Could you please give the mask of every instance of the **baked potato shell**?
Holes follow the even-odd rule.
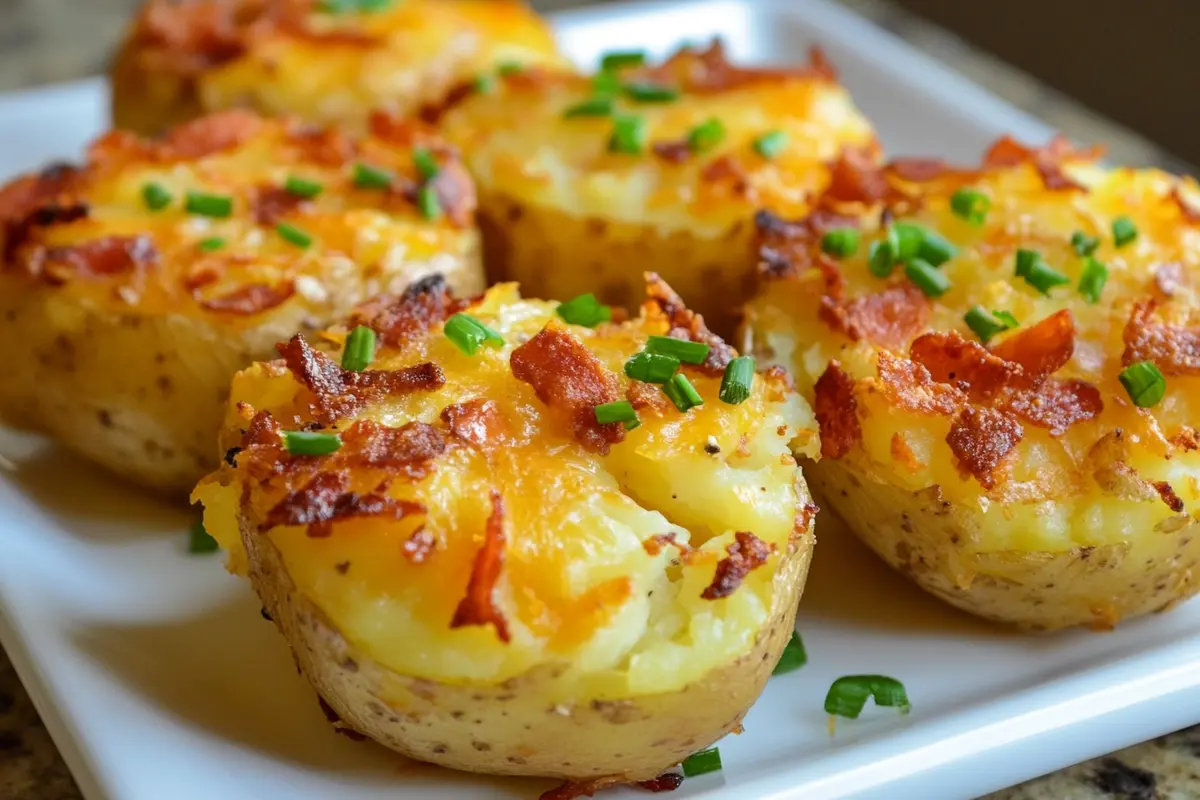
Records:
[[[445,147],[419,129],[390,124],[387,134],[353,139],[337,131],[309,130],[290,120],[265,121],[245,112],[229,112],[192,122],[159,143],[113,133],[95,143],[82,167],[54,167],[16,180],[0,192],[0,245],[8,256],[0,268],[0,340],[15,344],[6,379],[0,383],[0,412],[9,422],[46,431],[71,449],[117,473],[151,488],[183,494],[218,463],[217,438],[232,375],[256,359],[271,356],[276,341],[341,320],[356,304],[381,291],[400,291],[410,282],[437,271],[465,293],[481,291],[483,282],[470,181]],[[410,199],[352,188],[353,151],[404,178],[415,175],[411,152],[417,142],[434,148],[456,190],[456,210],[435,221],[425,220]],[[185,212],[182,197],[191,189],[234,198],[228,219]],[[320,183],[318,197],[302,201],[281,188],[291,175]],[[173,198],[166,209],[151,211],[141,193],[153,181]],[[299,248],[274,229],[283,222],[314,238],[309,248]]]

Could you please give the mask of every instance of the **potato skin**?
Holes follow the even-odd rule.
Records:
[[[412,175],[411,146],[418,140],[438,148],[437,139],[418,129],[393,126],[388,134],[353,141],[336,131],[312,131],[288,120],[264,121],[246,112],[230,112],[192,122],[158,144],[115,133],[98,140],[82,168],[54,168],[17,180],[0,192],[0,245],[9,258],[0,265],[0,340],[17,343],[5,381],[0,382],[0,413],[11,422],[43,430],[86,457],[135,482],[170,493],[184,493],[220,459],[216,441],[231,375],[257,358],[270,357],[277,341],[331,322],[380,289],[395,291],[437,270],[467,294],[483,289],[478,238],[471,221],[470,182],[447,150],[444,169],[464,188],[456,221],[425,221],[412,203],[350,189],[350,160],[336,155],[351,145]],[[211,219],[182,212],[182,196],[190,187],[233,196],[235,208],[229,219]],[[307,230],[316,242],[303,252],[273,231],[276,218],[256,219],[268,206],[257,194],[282,202],[276,219]],[[323,181],[318,198],[292,205],[279,185],[291,174]],[[145,181],[161,182],[174,194],[171,207],[148,211],[140,194]],[[358,237],[392,237],[397,253]],[[226,240],[222,247],[206,252],[199,243],[214,236]],[[118,239],[129,247],[96,253],[95,246]],[[81,217],[64,218],[62,208],[86,208]],[[244,303],[221,304],[242,292]]]
[[[370,114],[378,109],[399,115],[413,115],[425,105],[438,103],[456,84],[489,72],[500,62],[564,64],[547,25],[519,0],[398,0],[386,8],[361,13],[320,11],[319,0],[149,0],[131,24],[110,70],[114,126],[149,135],[210,112],[236,107],[253,109],[265,115],[289,114],[317,124],[340,124],[360,133],[367,129]]]

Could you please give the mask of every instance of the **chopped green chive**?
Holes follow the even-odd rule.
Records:
[[[643,103],[668,103],[677,100],[680,96],[680,92],[670,87],[649,83],[629,83],[624,85],[624,92],[633,101]]]
[[[1025,249],[1018,249],[1015,258],[1015,276],[1025,278],[1029,275],[1032,268],[1035,263],[1041,259],[1040,254],[1036,251]]]
[[[648,353],[671,356],[684,363],[696,365],[703,364],[711,348],[708,344],[664,336],[650,336],[644,349]]]
[[[602,117],[611,116],[614,110],[614,99],[609,96],[598,96],[577,103],[564,110],[563,117],[567,119],[586,117]]]
[[[392,175],[388,172],[379,168],[360,162],[355,165],[353,179],[355,186],[362,189],[387,189],[391,187],[393,179]]]
[[[1134,241],[1138,235],[1138,231],[1133,221],[1127,216],[1120,216],[1112,222],[1112,232],[1115,246],[1119,248]]]
[[[703,398],[683,373],[676,373],[663,386],[663,390],[680,412],[686,412],[692,408],[703,404]]]
[[[473,86],[476,93],[481,94],[489,94],[494,90],[496,82],[494,77],[485,73],[477,76],[474,81]]]
[[[1072,247],[1077,255],[1083,257],[1092,255],[1098,247],[1100,243],[1100,239],[1089,235],[1081,231],[1077,231],[1072,234],[1070,242]]]
[[[689,778],[721,770],[722,766],[719,748],[713,747],[690,756],[682,762],[682,769],[684,776]]]
[[[709,151],[721,143],[725,136],[725,129],[723,124],[719,119],[711,118],[695,127],[689,132],[687,140],[689,148],[696,153],[701,153]]]
[[[426,181],[430,180],[437,176],[440,171],[440,166],[430,150],[423,147],[414,148],[412,156],[414,164],[421,178]]]
[[[851,256],[858,250],[860,239],[859,231],[852,228],[838,228],[826,232],[822,239],[822,250],[826,253],[837,258],[843,258]]]
[[[342,359],[342,365],[343,369],[356,372],[361,372],[367,369],[374,357],[376,345],[376,334],[372,328],[360,325],[354,328],[346,339]]]
[[[323,189],[322,184],[296,176],[290,176],[285,181],[284,188],[289,194],[306,199],[311,199],[320,194]]]
[[[1000,310],[993,310],[992,315],[997,319],[1004,323],[1009,329],[1019,327],[1020,323],[1018,319],[1011,312]]]
[[[417,205],[423,217],[428,220],[434,220],[440,217],[442,213],[441,203],[438,194],[432,185],[426,184],[419,188],[417,194]]]
[[[939,267],[957,255],[957,248],[941,235],[933,231],[924,230],[922,240],[918,249],[917,256],[935,266]]]
[[[504,339],[498,332],[468,314],[462,313],[456,313],[446,323],[444,327],[444,333],[461,351],[468,355],[473,355],[484,345],[495,348],[503,347]]]
[[[1108,278],[1108,271],[1106,265],[1091,256],[1086,258],[1083,272],[1077,289],[1091,304],[1098,303]]]
[[[678,370],[680,366],[680,360],[672,356],[647,352],[639,352],[629,359],[624,366],[624,373],[632,379],[648,383],[661,384],[670,379]]]
[[[1016,326],[1015,319],[1008,312],[990,312],[981,306],[977,305],[969,310],[964,317],[964,321],[983,343],[987,343],[997,334]],[[1004,313],[1003,318],[1000,313]]]
[[[144,185],[142,191],[143,200],[147,208],[153,211],[158,211],[167,207],[173,201],[173,195],[160,184],[151,182]]]
[[[609,322],[612,318],[612,311],[610,307],[599,302],[594,294],[588,293],[576,297],[569,301],[559,304],[556,310],[559,317],[569,324],[575,324],[591,328],[603,322]]]
[[[897,261],[906,261],[917,256],[926,234],[925,228],[915,224],[898,222],[893,224],[889,231],[889,238],[894,242]]]
[[[966,188],[961,188],[952,195],[950,202],[951,209],[956,215],[974,225],[978,226],[984,223],[991,205],[991,199],[977,190]]]
[[[722,402],[733,405],[740,404],[749,398],[755,371],[755,361],[753,357],[747,356],[741,356],[731,360],[726,367],[719,390],[719,398]]]
[[[226,218],[232,215],[233,204],[232,197],[195,192],[188,192],[186,196],[185,209],[189,213],[215,218]]]
[[[1017,254],[1016,274],[1020,276],[1029,284],[1045,295],[1049,295],[1053,288],[1071,283],[1069,277],[1045,263],[1039,254],[1033,251],[1019,250]]]
[[[285,223],[280,223],[276,225],[276,230],[280,237],[291,244],[304,250],[313,244],[313,237],[300,229],[292,225]]]
[[[187,550],[189,554],[205,554],[214,552],[219,549],[219,543],[209,534],[204,526],[202,521],[197,521],[190,529]]]
[[[827,694],[824,705],[825,711],[831,715],[857,719],[861,713],[867,700],[873,696],[876,706],[897,707],[903,715],[912,708],[902,683],[893,678],[879,675],[854,675],[839,678],[832,684]]]
[[[791,638],[785,647],[772,673],[774,675],[780,675],[797,670],[807,663],[806,651],[799,633],[793,631]]]
[[[511,60],[507,60],[497,64],[497,73],[501,76],[512,76],[520,73],[525,69],[525,65],[519,61]]]
[[[600,64],[602,70],[617,70],[642,66],[646,60],[646,52],[640,51],[614,51],[606,53],[602,56]]]
[[[786,147],[788,143],[788,135],[785,131],[778,130],[766,133],[754,140],[753,146],[756,152],[765,159],[772,159],[779,155]]]
[[[393,0],[321,0],[318,7],[320,11],[331,14],[362,13],[376,12],[384,10],[392,4]]]
[[[633,428],[640,421],[630,401],[623,400],[598,405],[594,407],[595,420],[600,424],[624,423],[628,429],[632,429],[629,424],[634,423]]]
[[[1151,407],[1159,403],[1165,395],[1166,387],[1165,377],[1154,363],[1147,361],[1143,361],[1128,366],[1119,374],[1119,379],[1135,406],[1143,408]]]
[[[613,97],[620,93],[622,87],[620,77],[613,72],[607,71],[601,71],[592,77],[592,89],[594,94],[598,96]]]
[[[217,251],[225,246],[226,240],[220,237],[211,237],[202,240],[197,243],[197,248],[202,252],[207,253]]]
[[[639,116],[632,115],[615,117],[613,130],[609,141],[608,148],[610,152],[636,155],[642,153],[645,149],[648,132],[645,120]]]
[[[949,279],[935,267],[928,262],[920,258],[912,258],[905,264],[905,274],[927,297],[938,298],[945,294],[951,286]]]
[[[872,275],[879,278],[887,278],[892,274],[896,260],[896,248],[894,243],[890,238],[875,241],[870,246],[868,253],[868,268]]]
[[[284,431],[283,438],[285,447],[292,455],[313,456],[327,455],[335,452],[341,448],[342,444],[339,434],[303,431]]]

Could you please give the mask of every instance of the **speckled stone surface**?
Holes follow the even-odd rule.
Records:
[[[0,0],[0,92],[101,73],[126,20],[141,0]],[[1114,161],[1132,165],[1155,165],[1182,172],[1183,166],[1143,138],[1092,113],[1023,74],[938,29],[928,25],[883,0],[840,0],[1003,98],[1045,120],[1078,142],[1105,142]],[[1120,751],[989,796],[986,800],[1186,800],[1200,797],[1200,726]],[[0,800],[82,800],[80,794],[7,658],[0,650]],[[542,10],[584,5],[588,0],[532,0]]]

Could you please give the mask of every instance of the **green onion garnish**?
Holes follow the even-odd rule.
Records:
[[[1069,284],[1070,278],[1046,264],[1037,253],[1033,253],[1033,258],[1028,257],[1029,251],[1019,250],[1017,256],[1017,274],[1024,278],[1024,280],[1044,295],[1050,295],[1050,290],[1058,286]]]
[[[188,192],[186,196],[185,209],[189,213],[215,218],[226,218],[231,216],[233,208],[233,199],[228,196],[208,194],[196,192]]]
[[[961,188],[952,195],[950,202],[951,209],[956,215],[974,225],[978,226],[984,223],[991,205],[991,199],[977,190],[966,188]]]
[[[905,274],[927,297],[938,298],[945,294],[951,286],[949,279],[935,267],[921,258],[911,258],[905,266]]]
[[[342,366],[346,371],[362,372],[369,366],[375,356],[376,338],[375,331],[369,327],[360,325],[354,328],[346,339],[342,359]]]
[[[683,373],[677,373],[663,385],[664,392],[681,412],[686,412],[692,408],[703,404],[703,398]]]
[[[333,14],[377,12],[388,8],[394,0],[322,0],[318,7],[321,12]]]
[[[645,103],[666,103],[676,101],[680,96],[680,92],[674,88],[648,83],[630,83],[624,85],[624,92],[628,97],[636,102]]]
[[[592,91],[596,96],[613,97],[621,92],[621,81],[618,75],[609,71],[600,71],[592,79]]]
[[[705,343],[663,336],[650,336],[644,351],[649,353],[672,356],[682,362],[695,365],[703,364],[711,347]]]
[[[153,211],[158,211],[167,207],[173,201],[173,195],[160,184],[151,182],[144,185],[142,191],[142,197],[147,208]]]
[[[788,135],[785,131],[777,130],[762,135],[754,140],[753,146],[756,152],[765,159],[772,159],[779,155],[786,147],[788,143]]]
[[[690,755],[689,757],[682,762],[682,769],[684,776],[689,778],[721,770],[722,766],[719,749],[715,747]]]
[[[1086,259],[1078,287],[1079,292],[1091,303],[1098,303],[1108,277],[1108,271],[1106,265],[1089,255]]]
[[[353,179],[355,186],[362,189],[387,189],[391,187],[393,179],[392,175],[385,170],[360,162],[355,165]]]
[[[1004,323],[1009,329],[1019,327],[1020,323],[1018,319],[1010,312],[1002,310],[993,310],[992,315],[997,319]]]
[[[935,267],[939,267],[957,255],[957,248],[941,235],[931,230],[922,230],[923,236],[917,252],[918,257],[926,261]]]
[[[579,325],[591,328],[603,322],[609,322],[612,318],[612,312],[610,307],[599,302],[594,294],[588,293],[576,297],[569,301],[559,304],[556,310],[559,317],[569,324]]]
[[[217,551],[219,548],[219,543],[209,534],[204,526],[202,521],[198,521],[189,529],[189,537],[187,551],[192,554],[205,554]]]
[[[879,675],[854,675],[839,678],[832,684],[827,694],[824,705],[825,710],[828,714],[854,719],[858,718],[868,698],[873,697],[877,706],[897,707],[903,715],[912,708],[902,683],[893,678]]]
[[[689,132],[687,140],[689,149],[696,153],[706,152],[717,146],[724,139],[725,133],[724,125],[719,119],[711,118],[695,127]]]
[[[1120,216],[1112,222],[1112,232],[1115,246],[1119,248],[1135,240],[1138,235],[1138,231],[1133,221],[1127,216]]]
[[[284,185],[285,191],[292,195],[306,199],[311,199],[320,194],[323,189],[322,184],[296,176],[289,176],[286,180]]]
[[[341,448],[342,444],[339,434],[304,431],[284,431],[283,438],[285,447],[292,455],[313,456],[319,456],[333,453]]]
[[[755,361],[753,357],[747,356],[741,356],[731,360],[725,370],[719,390],[719,399],[728,404],[736,405],[745,401],[750,395],[755,369]]]
[[[216,251],[225,246],[226,240],[220,237],[211,237],[202,240],[197,243],[197,248],[202,252],[208,253]]]
[[[613,130],[609,141],[608,148],[610,152],[629,154],[639,154],[644,151],[648,134],[646,122],[642,117],[633,115],[615,117]]]
[[[648,383],[663,384],[678,371],[681,361],[673,356],[647,352],[638,352],[625,363],[624,370],[625,374],[632,379]]]
[[[430,150],[423,147],[414,148],[412,155],[414,164],[421,178],[426,181],[430,180],[437,176],[440,170],[440,166]]]
[[[280,223],[276,225],[276,230],[280,237],[291,244],[302,249],[306,249],[312,245],[313,241],[313,237],[299,228],[286,223]]]
[[[1100,239],[1089,235],[1081,231],[1077,231],[1072,234],[1070,242],[1072,247],[1077,255],[1083,257],[1092,255],[1098,247],[1100,243]]]
[[[597,96],[572,105],[563,111],[563,117],[568,119],[584,117],[600,117],[611,116],[614,110],[614,99],[609,96]]]
[[[493,76],[485,73],[477,76],[474,81],[473,86],[476,93],[481,94],[489,94],[494,90],[496,82]]]
[[[1165,377],[1154,363],[1147,361],[1143,361],[1128,366],[1119,374],[1119,379],[1135,406],[1146,408],[1154,406],[1162,400],[1165,395],[1166,387]]]
[[[1028,276],[1034,264],[1041,259],[1040,254],[1036,251],[1025,249],[1018,249],[1015,258],[1015,276],[1024,278]]]
[[[896,261],[906,261],[917,256],[927,231],[921,226],[909,223],[898,223],[893,224],[889,231],[889,239],[893,241],[896,253]]]
[[[602,70],[617,70],[642,66],[646,60],[646,51],[612,51],[603,55],[600,62]]]
[[[419,188],[417,194],[417,205],[423,217],[428,220],[434,220],[441,216],[442,212],[441,202],[437,193],[432,185],[426,184]]]
[[[461,351],[468,355],[473,355],[484,345],[495,348],[503,347],[504,339],[498,332],[468,314],[462,313],[456,313],[446,323],[444,327],[444,333]]]
[[[521,73],[525,67],[523,63],[513,60],[506,60],[497,64],[497,73],[501,76],[510,76]]]
[[[630,424],[634,423],[633,428],[639,422],[638,417],[631,403],[625,400],[596,405],[594,411],[596,422],[600,424],[625,423],[627,429],[631,429]]]
[[[896,259],[896,250],[894,242],[890,239],[884,239],[873,242],[870,246],[868,253],[868,266],[872,275],[879,278],[887,278],[892,274]]]
[[[837,258],[843,258],[851,256],[858,250],[860,239],[859,231],[852,228],[838,228],[826,232],[822,239],[822,251]]]
[[[781,675],[799,669],[807,663],[807,656],[800,634],[793,631],[791,638],[785,647],[772,673],[774,675]]]
[[[987,343],[997,334],[1016,326],[1015,318],[1008,312],[990,312],[981,306],[977,305],[969,310],[964,317],[964,321],[983,343]]]

